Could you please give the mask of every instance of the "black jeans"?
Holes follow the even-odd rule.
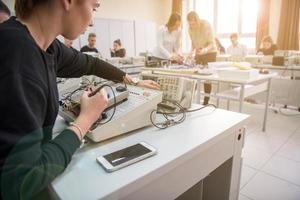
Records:
[[[207,65],[209,61],[210,62],[216,62],[216,58],[217,54],[216,52],[214,53],[209,53],[202,55],[196,55],[195,60],[196,60],[196,64]],[[204,92],[210,94],[212,89],[212,85],[209,83],[204,83]],[[203,105],[207,105],[209,103],[209,99],[211,98],[205,96],[204,99]],[[198,87],[200,87],[199,85]]]

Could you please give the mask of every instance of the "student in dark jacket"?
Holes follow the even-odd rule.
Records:
[[[81,52],[93,52],[98,53],[98,51],[96,47],[96,34],[94,33],[89,33],[88,40],[88,44],[82,47],[80,51]]]
[[[271,36],[265,36],[262,40],[261,45],[258,51],[257,50],[257,54],[262,55],[274,55],[275,51],[279,49],[278,48],[276,44],[274,44],[273,39],[272,40]]]
[[[92,97],[87,97],[91,91],[85,91],[81,99],[81,111],[75,122],[64,130],[56,137],[52,139],[52,131],[58,112],[58,91],[56,81],[56,77],[79,77],[83,75],[96,75],[106,79],[129,83],[133,83],[131,78],[122,71],[99,59],[81,53],[72,48],[68,48],[56,39],[59,34],[71,40],[78,37],[92,21],[92,11],[98,8],[99,4],[98,0],[83,1],[79,0],[66,1],[54,0],[37,1],[33,0],[15,0],[16,18],[14,16],[0,25],[0,108],[1,112],[0,123],[0,199],[8,200],[21,199],[46,199],[49,193],[48,186],[69,164],[75,151],[79,148],[82,139],[107,105],[107,96],[104,89]],[[154,81],[140,81],[137,85],[152,88],[159,88]]]
[[[111,57],[121,57],[121,58],[126,56],[126,52],[125,48],[122,48],[121,40],[119,39],[118,39],[114,41],[113,44],[113,49],[111,49]]]

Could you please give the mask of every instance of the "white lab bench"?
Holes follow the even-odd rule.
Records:
[[[249,116],[244,114],[217,109],[212,114],[210,108],[206,109],[195,113],[188,114],[186,121],[181,124],[174,126],[164,130],[159,130],[154,127],[148,127],[102,143],[91,143],[76,152],[70,164],[62,175],[56,178],[52,184],[53,191],[57,198],[66,200],[87,199],[110,199],[151,200],[186,199],[190,200],[200,198],[204,200],[216,199],[224,199],[238,200],[241,166],[242,162],[241,155],[245,134],[244,127]],[[112,173],[107,173],[96,161],[97,156],[106,154],[142,141],[145,141],[156,148],[158,153],[154,156]]]
[[[250,96],[263,92],[267,92],[265,100],[265,108],[264,113],[263,126],[262,130],[265,131],[266,129],[267,118],[271,85],[271,79],[277,76],[277,73],[264,74],[260,74],[256,77],[247,79],[227,78],[220,77],[216,74],[208,75],[201,75],[194,73],[195,74],[188,73],[190,74],[176,73],[173,69],[171,73],[170,70],[162,68],[143,68],[142,70],[145,72],[149,72],[155,74],[164,74],[173,76],[189,78],[197,80],[197,93],[196,102],[200,104],[201,95],[213,97],[217,98],[217,106],[219,106],[219,99],[226,99],[229,101],[231,100],[239,102],[239,112],[243,112],[243,107],[244,99]],[[201,84],[208,81],[212,83],[216,83],[217,87],[216,93],[207,94],[201,91]],[[220,91],[220,83],[227,83],[231,85],[239,86],[240,87],[231,88],[228,90]],[[227,109],[229,109],[229,103],[227,105]]]

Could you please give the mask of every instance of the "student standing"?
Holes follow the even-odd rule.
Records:
[[[191,40],[192,44],[192,48],[191,52],[194,56],[195,54],[195,59],[197,64],[207,65],[209,61],[210,62],[214,62],[216,61],[217,51],[216,45],[215,43],[213,31],[211,26],[207,21],[203,20],[201,20],[196,12],[192,11],[192,12],[188,13],[187,18],[189,26],[189,33]],[[205,83],[204,86],[204,92],[210,94],[211,92],[211,87],[212,87],[210,83]],[[204,97],[204,105],[207,105],[209,101],[209,97]]]
[[[155,57],[163,59],[167,59],[178,62],[182,61],[182,57],[180,56],[181,50],[181,17],[178,13],[173,13],[169,18],[168,22],[164,25],[159,28],[157,36],[157,45],[152,54]]]

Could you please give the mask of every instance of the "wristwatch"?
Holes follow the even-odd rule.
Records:
[[[138,85],[140,80],[138,79],[140,78],[132,78],[132,84],[133,86],[137,86]]]

